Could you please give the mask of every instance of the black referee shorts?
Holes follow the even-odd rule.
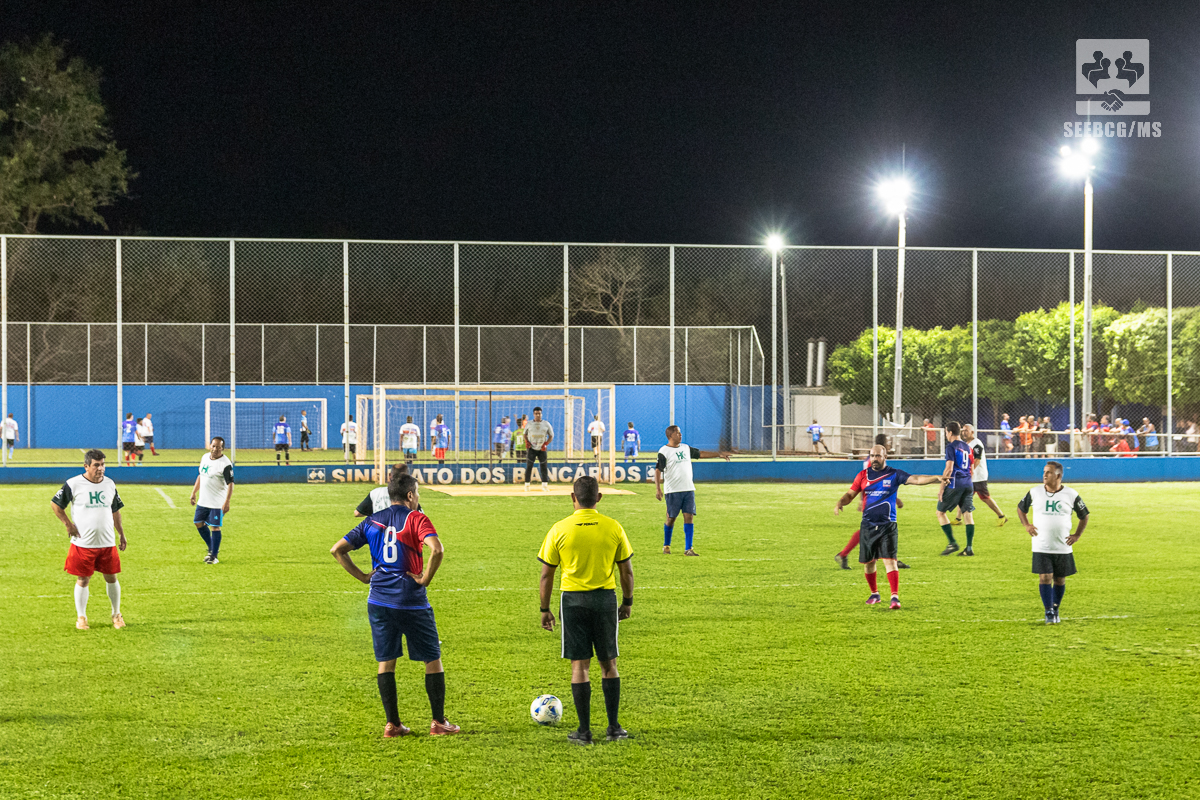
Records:
[[[594,656],[603,662],[618,658],[618,608],[615,589],[600,589],[591,591],[563,591],[560,596],[560,619],[562,635],[562,657],[571,660],[589,660]]]
[[[530,447],[527,451],[526,460],[526,482],[528,482],[532,476],[533,468],[535,461],[539,462],[542,483],[547,482],[547,454],[545,450]]]

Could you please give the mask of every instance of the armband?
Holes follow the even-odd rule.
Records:
[[[632,607],[633,598],[629,597],[624,597],[621,605],[627,607]]]
[[[548,608],[541,608],[540,611],[542,613],[550,613],[550,609]]]

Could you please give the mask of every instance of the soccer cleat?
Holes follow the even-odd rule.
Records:
[[[408,735],[411,731],[408,727],[403,725],[402,723],[395,725],[390,722],[386,724],[383,736],[386,738],[396,738]]]
[[[117,613],[112,615],[112,620],[114,629],[119,629],[124,628],[126,624],[121,614]]]
[[[76,628],[80,630],[90,630],[86,616],[78,616],[76,624]]]
[[[893,595],[890,602],[890,606],[889,606],[891,610],[900,610],[901,606],[898,596]]]
[[[975,555],[972,548],[969,546],[957,555],[960,557],[970,557]]]
[[[671,550],[669,545],[663,547],[663,554],[671,554]]]
[[[213,557],[210,551],[205,556],[202,563],[208,564],[212,563]]]
[[[568,732],[567,738],[570,743],[581,745],[591,745],[593,742],[592,732],[589,730],[577,730]]]
[[[686,549],[684,555],[689,556],[698,557],[698,553],[693,549]]]
[[[215,555],[210,555],[208,559],[206,559],[205,563],[213,565],[220,563],[218,559]]]
[[[835,562],[841,569],[846,570],[850,569],[848,562],[848,558],[844,556],[839,555],[835,555]]]
[[[910,566],[903,562],[897,559],[896,563],[898,569],[909,569]]]
[[[1000,516],[996,527],[1003,527],[1009,519],[1005,516]]]
[[[431,721],[430,732],[430,736],[453,735],[460,732],[460,727],[452,723],[447,719],[440,722],[436,720]]]
[[[964,524],[962,519],[956,517],[956,518],[952,520],[950,524],[955,526]]]
[[[632,738],[629,732],[619,726],[608,726],[606,734],[606,740],[612,742]]]
[[[1061,622],[1057,605],[1051,607],[1052,621],[1055,625]]]
[[[542,486],[542,490],[544,493],[548,493],[549,489],[548,488],[548,484],[544,482],[543,482]]]
[[[873,605],[881,603],[881,598],[880,593],[876,592],[871,594],[866,602],[867,605]]]
[[[1045,612],[1045,624],[1054,624],[1055,620],[1054,617],[1054,613],[1053,609],[1047,609]]]
[[[955,543],[949,543],[941,554],[943,556],[950,555],[959,550],[959,546]]]
[[[527,483],[525,484],[524,485],[524,492],[528,493],[529,491],[529,484]]]

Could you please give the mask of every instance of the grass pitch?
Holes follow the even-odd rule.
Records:
[[[401,716],[420,736],[384,741],[363,587],[344,574],[327,551],[354,523],[350,512],[369,486],[238,485],[218,566],[205,566],[183,486],[156,487],[120,486],[129,541],[122,578],[125,631],[108,627],[108,603],[97,576],[89,607],[92,631],[75,631],[70,577],[61,571],[68,539],[47,508],[55,487],[0,486],[4,554],[0,598],[0,797],[686,797],[1175,798],[1200,796],[1196,751],[1200,741],[1200,623],[1192,580],[1200,571],[1200,548],[1187,525],[1200,511],[1200,493],[1185,485],[1078,485],[1094,516],[1076,551],[1080,574],[1068,580],[1061,626],[1044,626],[1025,533],[1014,519],[1002,530],[984,508],[974,558],[937,557],[945,541],[933,518],[934,487],[906,487],[900,525],[902,611],[868,607],[861,573],[836,569],[832,557],[856,524],[856,514],[831,515],[844,485],[704,485],[698,488],[697,558],[660,555],[662,506],[647,487],[601,501],[601,510],[623,521],[635,547],[636,599],[631,620],[622,624],[623,723],[637,739],[579,749],[564,740],[575,716],[558,636],[538,629],[536,549],[551,523],[571,510],[561,497],[451,498],[430,491],[422,501],[446,542],[446,560],[430,591],[442,636],[449,718],[464,728],[461,736],[430,739],[421,667],[403,660],[397,670]],[[558,728],[538,728],[527,717],[530,700],[545,691],[563,698],[567,718]],[[1025,489],[997,484],[997,498],[1010,513]],[[602,698],[594,669],[593,726],[603,725]]]

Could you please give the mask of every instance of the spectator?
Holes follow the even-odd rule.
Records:
[[[1120,457],[1132,457],[1136,454],[1131,450],[1127,437],[1119,436],[1115,444],[1108,450]]]
[[[1009,415],[1006,413],[1001,416],[1000,429],[1002,433],[1003,444],[1003,448],[1002,452],[1010,454],[1013,450],[1013,438]]]
[[[1140,447],[1140,443],[1136,432],[1128,419],[1122,419],[1122,432],[1127,439],[1131,451],[1136,455]]]
[[[1034,432],[1037,426],[1036,418],[1031,415],[1021,417],[1021,423],[1017,429],[1019,442],[1020,452],[1024,454],[1027,459],[1033,451],[1032,444]]]
[[[1154,423],[1148,423],[1145,438],[1145,443],[1144,450],[1150,452],[1158,452],[1160,444]]]
[[[1089,414],[1087,420],[1085,427],[1087,434],[1087,452],[1094,452],[1098,451],[1099,447],[1098,435],[1099,427],[1095,414]]]
[[[1187,452],[1196,452],[1198,444],[1200,444],[1200,431],[1195,420],[1191,420],[1185,432],[1187,435]]]
[[[1050,418],[1044,417],[1040,428],[1042,435],[1041,441],[1045,452],[1049,454],[1057,452],[1057,434],[1053,431],[1053,427]]]
[[[938,448],[938,437],[937,430],[927,417],[923,422],[923,428],[925,432],[925,446],[924,453],[927,458],[932,453],[940,457],[940,452]]]
[[[1110,451],[1114,442],[1110,434],[1112,428],[1108,415],[1102,415],[1100,421],[1098,429],[1099,435],[1097,442],[1100,449]]]
[[[1148,437],[1147,435],[1151,426],[1149,419],[1144,416],[1141,426],[1136,430],[1139,437],[1142,451],[1148,449]]]

